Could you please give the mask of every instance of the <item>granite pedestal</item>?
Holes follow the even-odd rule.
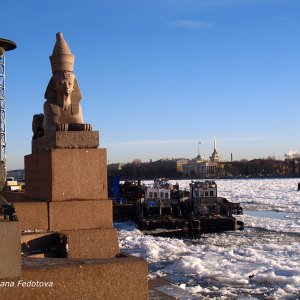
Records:
[[[32,142],[32,154],[25,156],[25,193],[23,199],[19,199],[14,204],[21,224],[22,234],[21,239],[23,256],[27,259],[23,265],[21,280],[40,280],[55,281],[55,289],[39,289],[38,293],[47,299],[55,299],[76,290],[87,289],[87,292],[79,292],[78,299],[93,299],[97,298],[108,299],[119,299],[121,294],[123,299],[147,299],[148,294],[147,283],[147,263],[142,259],[135,259],[130,257],[120,259],[120,254],[117,231],[113,228],[112,203],[108,198],[107,189],[107,166],[106,149],[98,149],[98,132],[57,132],[50,136],[39,138]],[[16,294],[26,291],[24,299],[28,299],[33,295],[30,289],[22,289],[16,288]],[[11,289],[0,289],[0,295],[10,295]],[[45,259],[40,261],[38,257],[61,257],[56,260]],[[128,290],[128,279],[131,283]]]

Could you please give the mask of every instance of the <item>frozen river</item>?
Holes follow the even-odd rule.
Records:
[[[297,190],[298,179],[248,179],[246,180],[217,180],[219,196],[226,197],[229,201],[241,203],[246,213],[242,216],[236,216],[245,223],[245,230],[241,231],[216,234],[205,234],[198,240],[155,237],[143,235],[133,223],[114,223],[118,230],[122,251],[137,256],[144,257],[149,262],[149,274],[150,278],[163,277],[193,294],[196,299],[205,296],[209,299],[300,299],[300,194]],[[189,181],[183,180],[178,182],[181,188],[188,188]],[[174,185],[177,181],[171,181]]]

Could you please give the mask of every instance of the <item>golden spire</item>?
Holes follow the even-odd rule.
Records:
[[[216,137],[214,135],[214,152],[216,152],[217,151],[216,146]]]

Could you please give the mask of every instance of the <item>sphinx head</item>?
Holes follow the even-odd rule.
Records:
[[[66,71],[62,72],[55,72],[53,75],[54,82],[53,88],[59,96],[68,96],[73,92],[74,88],[75,76],[72,72]]]
[[[75,75],[73,74],[74,62],[74,55],[72,54],[69,46],[65,40],[61,32],[56,34],[56,42],[53,51],[52,55],[50,57],[51,66],[53,75],[53,85],[52,87],[55,92],[57,96],[57,100],[59,105],[65,109],[69,108],[71,104],[70,96],[74,89]]]

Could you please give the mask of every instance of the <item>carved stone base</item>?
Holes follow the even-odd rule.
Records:
[[[99,131],[58,131],[50,135],[43,136],[32,141],[32,153],[36,153],[44,151],[55,148],[62,149],[77,149],[94,148],[98,148],[99,144]]]

